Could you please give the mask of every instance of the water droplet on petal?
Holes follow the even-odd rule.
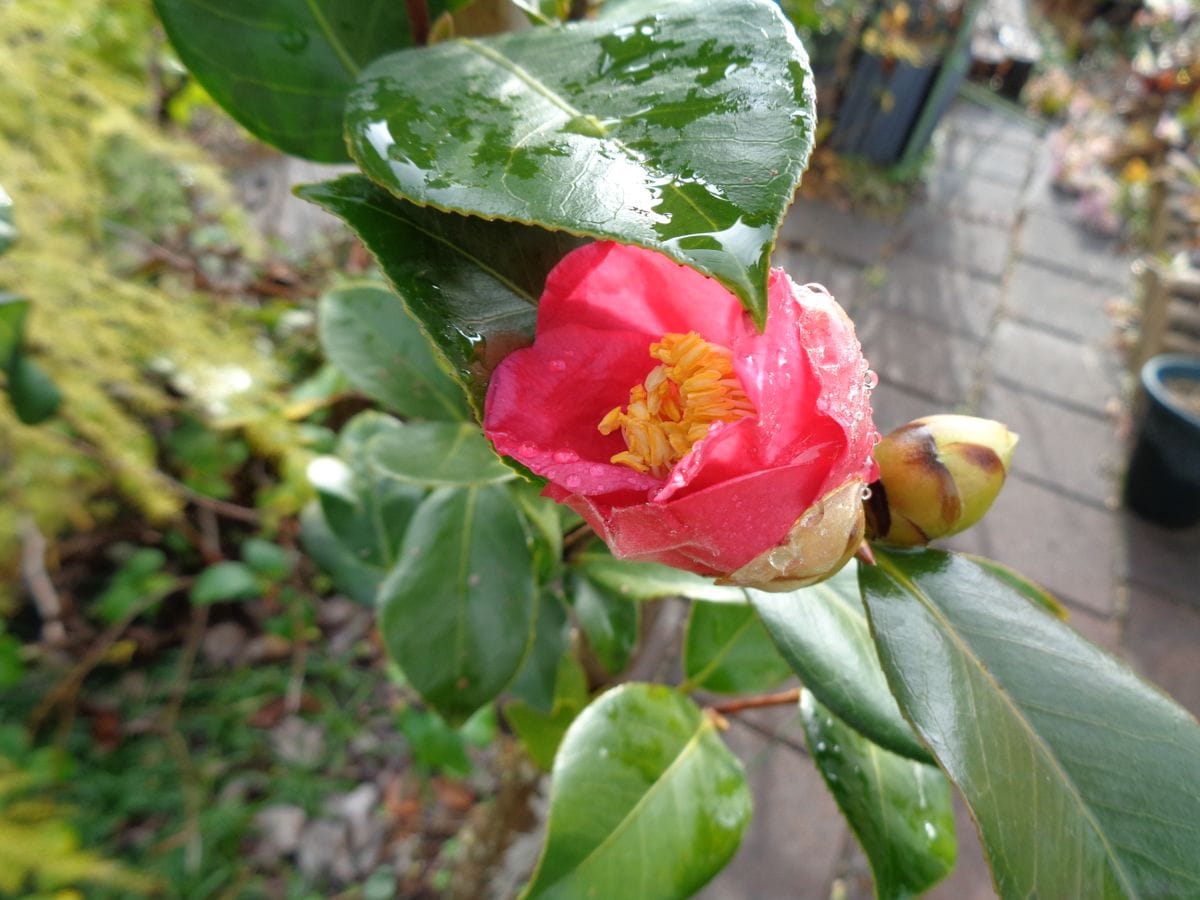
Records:
[[[594,476],[599,476],[605,473],[605,469],[603,465],[597,464],[592,464],[589,469],[590,474]]]
[[[861,500],[866,501],[870,499],[872,495],[872,489],[868,486],[863,486],[861,493]]]
[[[567,450],[559,450],[554,452],[553,458],[555,462],[564,464],[573,462],[577,459],[577,455],[571,451]]]
[[[581,482],[581,478],[577,475],[571,475],[566,478],[566,484],[568,488],[577,488]]]
[[[879,381],[878,375],[872,370],[868,369],[864,375],[864,387],[868,390],[873,390],[878,385]]]
[[[796,560],[794,555],[788,548],[777,547],[769,552],[767,558],[768,564],[777,571],[782,573],[788,570],[789,564]]]
[[[565,372],[567,367],[566,362],[561,359],[553,359],[549,365],[551,370],[557,372]]]

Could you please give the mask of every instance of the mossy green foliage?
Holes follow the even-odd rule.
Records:
[[[66,398],[54,422],[34,428],[19,424],[5,402],[0,409],[0,582],[23,517],[30,515],[46,533],[88,526],[119,503],[131,503],[151,519],[166,519],[179,512],[182,494],[155,469],[158,448],[145,423],[186,403],[206,414],[209,421],[242,427],[255,451],[283,456],[295,442],[294,426],[283,418],[276,366],[255,341],[257,328],[234,298],[199,293],[190,274],[160,270],[153,282],[132,269],[154,256],[156,246],[181,246],[204,264],[203,249],[218,246],[209,261],[253,258],[255,241],[217,168],[188,140],[163,133],[148,113],[152,98],[146,75],[155,26],[149,1],[112,4],[97,0],[0,1],[0,180],[11,197],[20,238],[0,263],[0,289],[19,292],[33,302],[27,332],[30,352],[49,373]]]
[[[53,751],[33,751],[22,747],[24,759],[20,765],[7,756],[8,745],[24,743],[23,736],[6,727],[0,735],[0,896],[31,896],[25,892],[33,888],[48,892],[85,882],[95,887],[106,887],[129,896],[143,896],[159,891],[163,885],[154,878],[133,871],[96,853],[81,848],[79,835],[70,820],[73,811],[54,802],[44,792],[54,779]]]

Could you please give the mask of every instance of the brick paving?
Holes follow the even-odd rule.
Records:
[[[853,316],[868,359],[882,380],[874,395],[877,425],[885,431],[922,414],[953,410],[1003,419],[1022,435],[1008,483],[987,520],[947,544],[998,559],[1038,580],[1058,595],[1071,612],[1071,625],[1090,640],[1120,655],[1195,713],[1200,715],[1200,528],[1167,532],[1119,509],[1120,478],[1128,450],[1114,418],[1130,381],[1111,346],[1106,304],[1128,288],[1130,257],[1112,243],[1089,234],[1073,219],[1072,206],[1050,189],[1048,140],[1035,125],[996,111],[959,102],[942,123],[925,198],[894,222],[878,222],[814,202],[798,201],[784,225],[776,258],[797,280],[825,282]],[[730,742],[748,765],[759,817],[731,866],[700,895],[707,899],[871,897],[869,867],[809,762],[795,757],[802,737],[791,713],[732,728]],[[959,806],[960,861],[954,874],[928,895],[939,900],[984,900],[995,896],[974,829]]]

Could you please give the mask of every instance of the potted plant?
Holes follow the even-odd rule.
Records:
[[[1145,398],[1134,449],[1127,474],[1124,496],[1126,506],[1141,516],[1163,526],[1181,528],[1200,523],[1200,357],[1183,354],[1160,354],[1147,361],[1142,368],[1140,376]]]

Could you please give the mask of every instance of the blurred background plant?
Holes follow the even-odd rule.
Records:
[[[479,794],[493,789],[476,765],[493,753],[489,720],[459,732],[415,704],[399,673],[388,681],[368,610],[339,597],[297,548],[298,512],[312,496],[305,470],[313,456],[334,450],[336,428],[365,404],[315,350],[315,298],[350,251],[345,238],[298,251],[259,234],[218,159],[246,165],[274,158],[217,111],[167,48],[150,3],[53,0],[31,3],[0,2],[0,252],[0,290],[28,301],[21,344],[62,395],[55,413],[35,427],[0,393],[0,845],[0,896],[26,896],[76,886],[97,897],[157,891],[167,883],[179,896],[212,896],[274,881],[295,895],[330,880],[371,885],[386,834],[403,848],[382,870],[385,897],[400,883],[411,896],[449,878],[453,843]],[[393,816],[375,815],[381,798]]]

